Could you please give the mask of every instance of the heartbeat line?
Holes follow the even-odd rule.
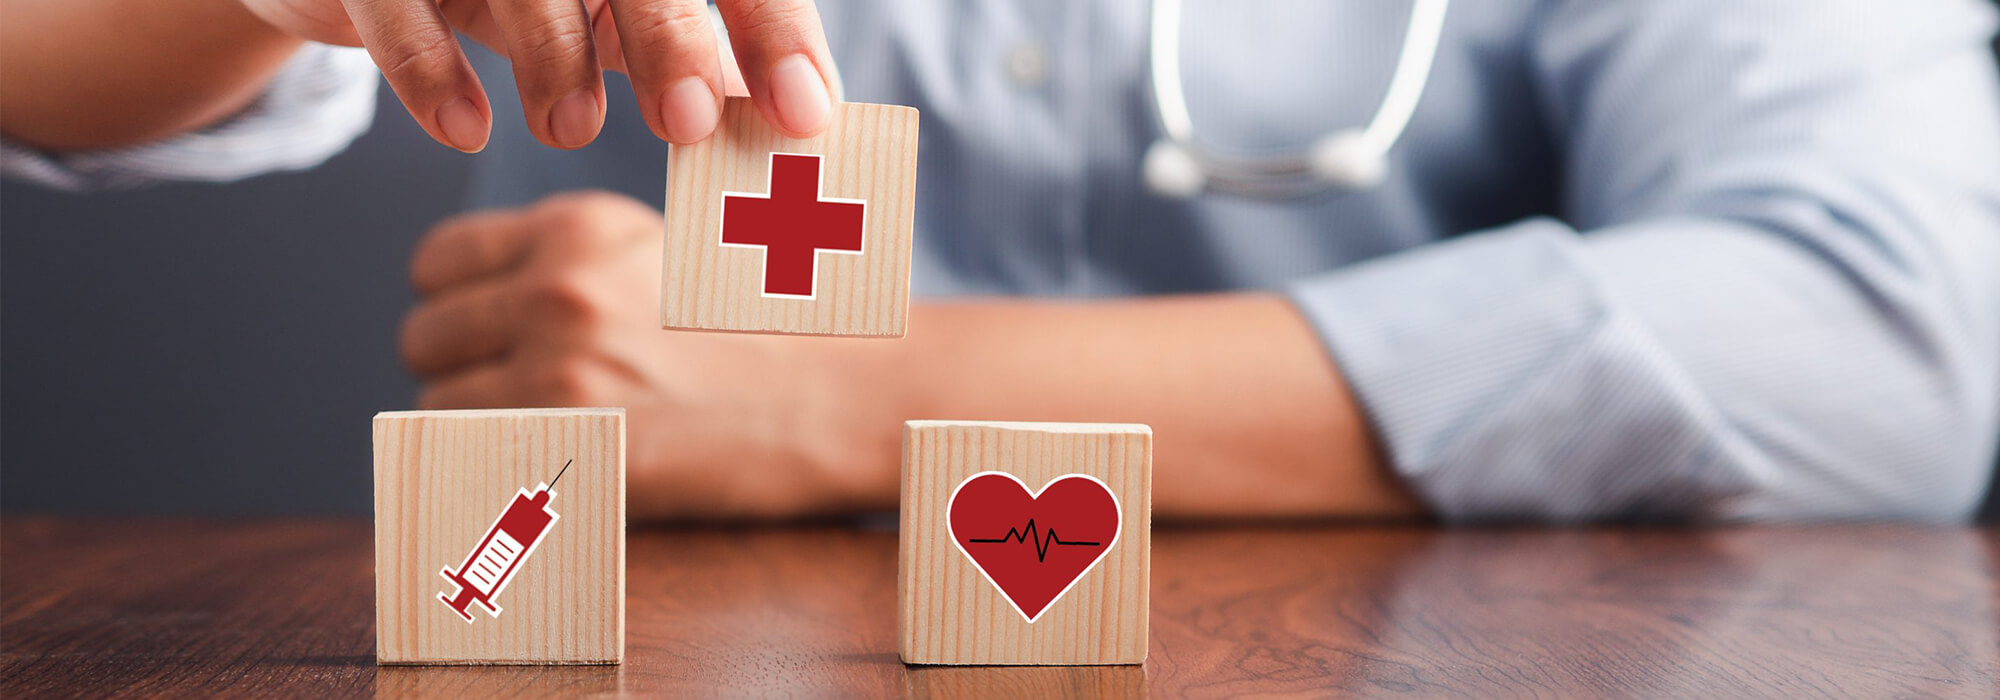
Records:
[[[1023,529],[1010,528],[1006,535],[1000,538],[988,539],[970,538],[967,543],[986,543],[1027,542],[1033,538],[1037,554],[1038,563],[1045,561],[1046,555],[1051,546],[1100,546],[1101,542],[1087,541],[1062,541],[1054,530],[1050,529],[1045,537],[1038,537],[1035,522],[1031,517]]]

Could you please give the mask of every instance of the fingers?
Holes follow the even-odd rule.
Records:
[[[504,39],[507,56],[512,65],[530,132],[546,145],[568,149],[579,148],[593,141],[601,129],[604,116],[604,92],[591,18],[580,0],[490,0],[489,7]]]
[[[673,143],[690,143],[707,138],[717,126],[722,90],[722,71],[716,39],[702,0],[612,0],[613,13],[627,68],[645,120],[656,136]]]
[[[434,376],[458,371],[470,365],[503,357],[513,344],[520,310],[509,292],[511,285],[488,281],[455,289],[412,310],[405,318],[401,334],[401,351],[406,367],[420,376]]]
[[[430,410],[513,406],[517,395],[515,373],[506,364],[497,362],[480,365],[455,374],[428,382],[416,401],[419,409]]]
[[[420,294],[428,296],[450,287],[512,271],[524,262],[533,246],[533,223],[529,217],[514,211],[494,211],[461,215],[442,222],[420,242],[411,262],[411,283]]]
[[[608,405],[616,380],[615,375],[597,362],[578,356],[549,356],[536,358],[515,358],[476,365],[455,373],[430,380],[418,399],[419,407],[427,409],[498,407],[550,407]]]
[[[479,81],[471,68],[440,11],[431,0],[345,0],[348,13],[361,40],[407,110],[434,140],[467,153],[483,149],[490,133],[491,111]]]
[[[826,46],[819,16],[810,0],[732,0],[718,3],[739,65],[754,103],[773,126],[792,137],[812,136],[824,129],[830,119],[834,78],[833,63]]]
[[[453,28],[493,51],[504,56],[506,50],[504,38],[486,0],[438,0],[438,5],[442,14]]]
[[[742,72],[733,55],[722,55],[720,59],[723,65],[723,94],[727,97],[748,97],[750,94],[742,76]],[[836,91],[836,100],[839,95]]]
[[[615,26],[615,16],[609,0],[585,0],[592,22],[592,28],[601,67],[605,70],[628,72],[623,52],[623,48]]]
[[[607,330],[612,327],[616,291],[586,273],[545,271],[479,281],[448,290],[412,310],[405,318],[400,336],[401,353],[407,367],[415,374],[432,377],[459,373],[474,365],[501,360],[521,360],[524,353],[566,353],[605,346]]]

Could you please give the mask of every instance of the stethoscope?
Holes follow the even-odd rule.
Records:
[[[1414,0],[1401,50],[1388,88],[1372,120],[1363,128],[1346,128],[1323,136],[1302,154],[1268,156],[1238,156],[1211,151],[1197,143],[1183,88],[1179,64],[1182,10],[1180,0],[1154,0],[1150,31],[1150,65],[1152,92],[1165,137],[1152,144],[1144,155],[1143,176],[1150,189],[1161,196],[1185,199],[1207,191],[1266,200],[1301,198],[1333,190],[1362,189],[1380,184],[1386,173],[1388,152],[1404,132],[1426,83],[1437,52],[1448,0]]]

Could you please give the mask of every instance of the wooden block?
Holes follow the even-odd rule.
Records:
[[[1152,434],[1148,426],[1121,424],[915,421],[905,423],[898,588],[900,656],[908,664],[1075,665],[1143,663],[1148,651]]]
[[[624,641],[625,513],[625,410],[620,408],[384,412],[374,418],[376,619],[379,664],[613,664],[622,661]]]
[[[918,137],[918,113],[914,108],[858,103],[835,104],[829,127],[817,137],[793,140],[775,131],[747,98],[726,99],[717,132],[707,141],[670,148],[662,297],[662,324],[664,328],[901,338],[907,320]]]

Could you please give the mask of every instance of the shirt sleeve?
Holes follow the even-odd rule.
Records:
[[[0,140],[0,174],[64,190],[119,189],[166,181],[231,181],[275,171],[298,170],[316,166],[341,150],[367,129],[372,119],[379,73],[364,50],[308,43],[281,69],[263,93],[237,115],[208,128],[154,143],[106,150],[50,152]]]
[[[1987,44],[1996,26],[1990,6],[1965,0],[1744,2],[1737,0],[1554,3],[1530,39],[1542,106],[1566,148],[1566,211],[1561,219],[1529,220],[1303,280],[1290,291],[1350,381],[1396,469],[1441,516],[1452,520],[1653,518],[1962,520],[1977,506],[1991,476],[2000,419],[2000,90]]]

